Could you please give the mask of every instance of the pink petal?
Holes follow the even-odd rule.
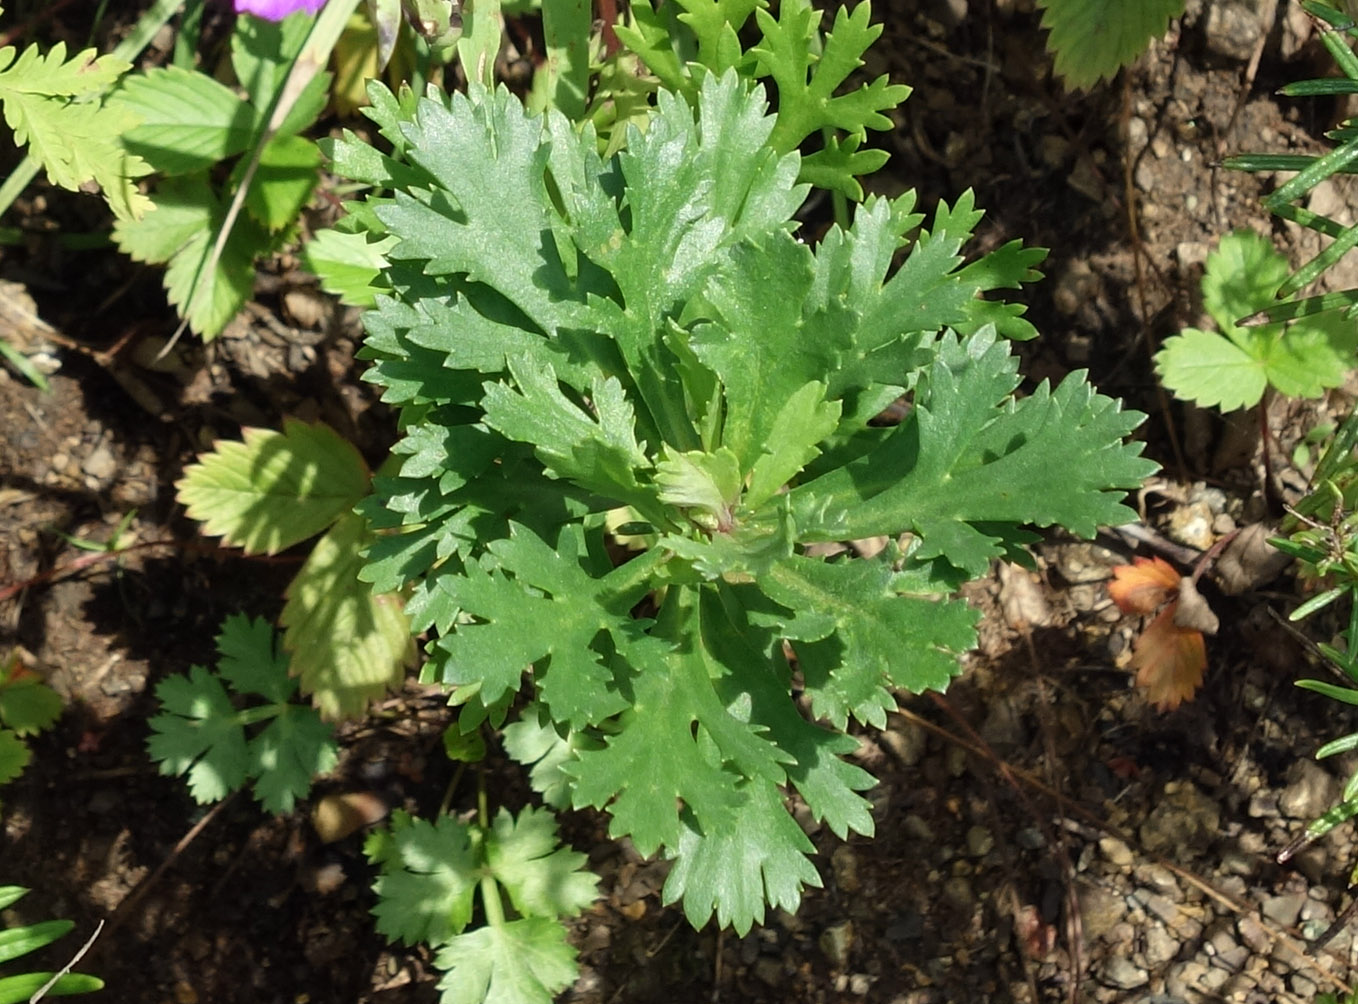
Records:
[[[326,0],[235,0],[235,9],[237,13],[248,13],[271,20],[277,21],[298,10],[303,10],[314,15],[324,4]]]

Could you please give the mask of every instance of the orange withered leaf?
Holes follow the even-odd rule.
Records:
[[[1148,558],[1136,557],[1132,565],[1123,565],[1112,568],[1114,579],[1109,585],[1110,596],[1124,613],[1148,614],[1153,612],[1178,592],[1181,576],[1168,562],[1158,557]]]
[[[1147,697],[1159,711],[1173,710],[1186,700],[1191,700],[1202,683],[1206,665],[1205,641],[1200,631],[1175,625],[1177,600],[1164,609],[1142,632],[1134,644],[1131,667],[1136,670],[1136,683],[1145,690]]]

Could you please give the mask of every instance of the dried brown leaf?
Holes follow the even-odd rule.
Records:
[[[1109,594],[1123,613],[1134,613],[1147,614],[1155,611],[1168,599],[1177,594],[1181,577],[1169,563],[1158,557],[1150,558],[1136,557],[1132,565],[1115,566],[1112,570],[1115,579],[1109,585]]]
[[[1136,683],[1145,690],[1148,700],[1160,711],[1174,710],[1185,700],[1191,700],[1202,683],[1206,665],[1205,642],[1201,631],[1179,627],[1174,621],[1178,605],[1177,600],[1164,609],[1143,631],[1134,644],[1131,667],[1136,670]]]

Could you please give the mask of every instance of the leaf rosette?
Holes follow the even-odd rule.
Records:
[[[366,315],[368,377],[401,412],[398,465],[360,506],[378,533],[363,574],[380,591],[408,588],[415,633],[429,632],[427,676],[453,686],[463,729],[504,723],[527,693],[533,741],[516,734],[538,788],[577,806],[607,807],[613,833],[677,859],[664,893],[698,924],[712,915],[743,932],[771,905],[795,909],[803,886],[819,884],[808,839],[785,807],[793,792],[838,836],[874,828],[863,793],[874,780],[849,760],[848,719],[881,726],[898,690],[944,689],[975,636],[975,614],[955,595],[958,585],[1034,538],[1030,527],[1060,524],[1081,535],[1133,517],[1120,498],[1154,468],[1125,437],[1143,417],[1092,391],[1082,373],[1019,398],[1016,360],[1000,335],[1032,335],[1018,308],[981,295],[1032,280],[1043,252],[1012,244],[966,266],[959,252],[981,218],[968,193],[926,222],[910,195],[866,201],[849,229],[832,228],[813,249],[796,236],[799,159],[768,143],[776,121],[734,72],[704,78],[694,103],[662,92],[652,122],[605,161],[590,126],[577,133],[561,116],[530,117],[507,91],[397,99],[377,88],[369,113],[396,150],[385,156],[348,134],[331,147],[336,169],[378,189],[351,216],[369,241],[392,239],[377,305]],[[873,559],[814,559],[808,545],[880,535],[894,543]],[[895,425],[872,421],[902,397],[908,414]]]

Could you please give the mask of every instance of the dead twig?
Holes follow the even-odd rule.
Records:
[[[105,925],[105,921],[100,920],[92,934],[70,960],[44,984],[29,997],[29,1004],[36,1004],[51,991],[58,981],[72,970],[86,954],[98,938]]]
[[[1148,367],[1154,372],[1153,360],[1157,347],[1147,296],[1143,262],[1151,262],[1140,235],[1133,169],[1133,156],[1129,142],[1124,142],[1123,171],[1124,198],[1129,239],[1131,244],[1138,309],[1143,327],[1141,338],[1146,350]],[[1156,381],[1157,399],[1181,480],[1187,481],[1187,467],[1168,398],[1162,385]],[[1132,105],[1130,75],[1124,71],[1121,116],[1121,134],[1129,140]]]
[[[88,553],[65,564],[48,569],[24,581],[0,587],[0,603],[8,600],[33,587],[53,582],[109,560],[113,560],[135,552],[158,547],[169,547],[180,550],[201,553],[218,554],[277,564],[292,564],[300,561],[300,557],[281,555],[247,555],[242,552],[213,543],[167,538],[158,540],[139,542],[114,549]]]
[[[156,868],[138,883],[118,905],[107,919],[107,931],[110,936],[120,928],[132,911],[156,885],[164,874],[179,858],[191,843],[214,821],[239,793],[238,789],[216,804],[196,823],[191,827]]]

